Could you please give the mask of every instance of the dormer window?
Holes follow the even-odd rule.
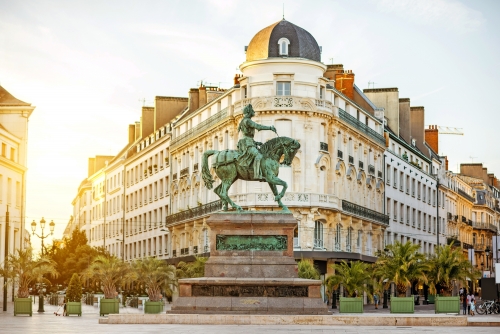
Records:
[[[286,38],[282,38],[278,40],[279,51],[279,55],[282,56],[288,56],[289,54],[289,45],[290,43],[288,39]]]

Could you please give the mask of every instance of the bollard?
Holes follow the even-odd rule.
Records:
[[[332,309],[336,309],[337,307],[336,303],[337,299],[337,293],[335,290],[332,294]]]
[[[383,308],[388,308],[388,294],[387,290],[384,290],[383,299]]]
[[[44,311],[44,305],[43,303],[44,299],[43,294],[40,294],[39,297],[39,307],[38,311],[39,313],[43,313]]]

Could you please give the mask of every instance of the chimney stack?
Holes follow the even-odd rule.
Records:
[[[197,88],[191,88],[189,92],[189,110],[192,111],[193,111],[199,108],[199,89]]]
[[[425,141],[432,149],[432,150],[438,154],[439,152],[438,148],[439,148],[439,140],[438,126],[436,125],[430,125],[428,129],[425,129]]]

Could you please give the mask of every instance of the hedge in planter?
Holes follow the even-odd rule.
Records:
[[[14,316],[16,316],[19,314],[26,314],[30,316],[32,316],[32,310],[33,300],[30,298],[15,298],[14,301]]]
[[[435,301],[435,313],[455,313],[459,314],[460,312],[460,297],[458,296],[436,296]]]
[[[70,281],[66,294],[66,315],[68,316],[73,314],[76,315],[81,316],[82,312],[81,309],[82,287],[81,282],[78,275],[74,273]]]
[[[363,298],[359,297],[355,297],[351,298],[347,297],[341,297],[339,298],[340,302],[340,306],[339,311],[341,313],[363,313]]]
[[[390,312],[393,313],[414,313],[414,296],[409,296],[411,297],[391,297],[390,304]]]

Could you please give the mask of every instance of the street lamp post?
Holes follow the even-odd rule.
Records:
[[[490,269],[489,268],[489,259],[490,251],[491,251],[488,245],[485,250],[486,258],[487,256],[486,266],[486,270]]]
[[[41,235],[39,235],[35,232],[37,225],[35,221],[33,220],[31,224],[32,234],[37,237],[41,239],[42,249],[42,257],[44,254],[44,239],[50,236],[48,235],[44,235],[44,230],[46,222],[42,216],[42,218],[40,222],[41,231]],[[44,313],[43,294],[43,287],[44,286],[40,285],[39,292],[39,307],[38,312],[42,313],[43,311]],[[55,224],[53,220],[49,223],[50,235],[53,235]]]

